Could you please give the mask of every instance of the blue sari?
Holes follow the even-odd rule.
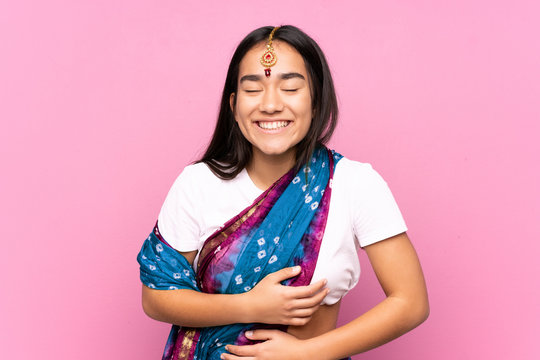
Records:
[[[301,168],[296,174],[291,170],[277,181],[247,208],[230,220],[206,240],[199,253],[196,273],[184,257],[171,247],[161,235],[157,223],[150,235],[145,241],[137,258],[140,265],[140,276],[142,283],[150,288],[162,290],[188,289],[209,293],[236,294],[249,291],[267,275],[283,268],[298,265],[303,269],[299,275],[283,282],[284,285],[295,286],[307,285],[311,282],[326,224],[331,194],[332,179],[335,166],[342,156],[321,146],[315,150],[310,164]],[[199,328],[189,328],[173,325],[163,354],[163,359],[219,359],[227,344],[247,345],[253,342],[244,336],[244,331],[263,328],[286,330],[286,326],[262,324],[232,324],[222,326]]]

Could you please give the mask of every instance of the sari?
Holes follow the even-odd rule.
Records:
[[[295,286],[309,285],[314,272],[327,220],[331,194],[332,181],[335,165],[343,156],[320,146],[314,152],[310,163],[304,166],[296,173],[291,169],[264,192],[248,207],[228,221],[205,241],[198,255],[197,272],[181,254],[171,247],[161,235],[157,223],[150,235],[144,242],[137,259],[140,265],[140,276],[142,283],[150,288],[164,290],[187,289],[209,293],[236,294],[249,291],[267,275],[284,268],[298,265],[302,269],[300,274],[284,281],[282,285]],[[201,328],[190,328],[172,325],[162,359],[219,359],[227,344],[245,345],[255,343],[244,336],[245,331],[264,328],[286,331],[287,327],[282,325],[256,324],[238,324]]]

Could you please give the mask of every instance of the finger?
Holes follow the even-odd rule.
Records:
[[[288,316],[291,318],[301,318],[310,317],[318,310],[319,306],[318,305],[313,307],[308,308],[296,309],[290,312]]]
[[[312,317],[294,317],[296,318],[292,318],[289,320],[287,325],[292,326],[303,326],[309,323]]]
[[[292,309],[300,309],[311,308],[320,305],[324,299],[328,294],[330,290],[326,288],[327,289],[324,289],[318,293],[311,297],[307,297],[296,299],[292,302]]]
[[[290,290],[295,298],[302,298],[311,297],[321,291],[327,283],[327,279],[323,279],[311,284],[306,286],[290,287]]]
[[[253,345],[235,345],[229,344],[231,345],[226,345],[225,349],[229,352],[235,355],[244,356],[254,356],[256,352],[256,348],[257,344]]]
[[[283,331],[277,330],[257,329],[259,330],[250,331],[246,331],[245,334],[246,337],[251,340],[269,340],[279,335]],[[251,345],[254,346],[256,345]]]
[[[301,266],[295,266],[293,267],[288,267],[277,271],[268,275],[270,277],[277,283],[287,279],[295,276],[299,274],[301,270]]]

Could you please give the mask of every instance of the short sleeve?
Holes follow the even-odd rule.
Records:
[[[174,182],[163,204],[158,217],[158,227],[161,235],[165,241],[175,249],[182,252],[198,250],[200,235],[199,218],[197,210],[195,197],[197,193],[196,183],[188,165],[182,172]]]
[[[370,164],[356,162],[352,161],[353,167],[350,178],[352,190],[351,198],[351,213],[355,236],[360,246],[363,247],[407,231],[406,224],[395,200],[385,180],[374,170]]]

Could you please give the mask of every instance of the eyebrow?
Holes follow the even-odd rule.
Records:
[[[294,72],[289,72],[291,73],[283,73],[279,75],[282,80],[286,80],[294,78],[299,78],[303,80],[305,80],[305,78],[302,74]],[[244,82],[245,81],[261,81],[263,76],[259,75],[251,74],[249,75],[245,75],[240,78],[240,83]]]
[[[305,78],[302,74],[294,72],[290,72],[292,73],[284,73],[280,76],[282,80],[285,80],[295,78],[299,78],[303,80],[305,80]]]

